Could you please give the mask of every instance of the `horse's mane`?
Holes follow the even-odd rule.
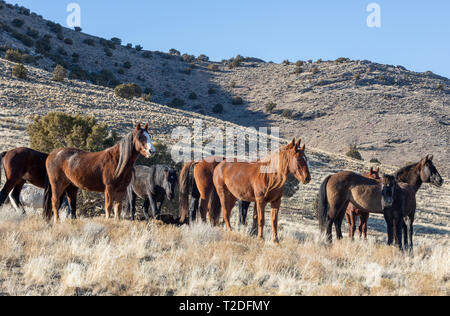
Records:
[[[417,170],[420,163],[416,163],[412,164],[402,168],[395,173],[395,176],[398,181],[399,179],[399,178],[405,175],[409,175],[410,174],[412,170]]]
[[[118,146],[120,154],[118,163],[115,171],[114,176],[116,178],[120,177],[129,161],[132,156],[134,148],[134,135],[133,133],[129,133],[129,134],[120,140],[116,146]]]
[[[267,192],[269,192],[281,188],[286,183],[288,175],[286,171],[288,168],[289,163],[288,152],[288,145],[274,152],[259,162],[263,165],[261,167],[260,174],[267,182]]]

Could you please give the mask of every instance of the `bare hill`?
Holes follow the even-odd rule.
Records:
[[[0,45],[5,51],[8,46],[29,54],[26,60],[36,67],[50,71],[59,63],[69,69],[72,78],[112,87],[121,82],[133,82],[138,84],[147,92],[151,92],[151,98],[155,103],[181,107],[188,112],[205,114],[244,126],[280,126],[283,137],[302,135],[306,141],[314,147],[337,153],[345,153],[350,144],[359,146],[365,160],[376,158],[385,163],[399,165],[414,161],[427,154],[434,154],[445,175],[450,175],[448,166],[450,131],[450,81],[431,72],[421,73],[412,72],[402,67],[377,64],[367,61],[354,61],[343,58],[335,61],[326,61],[274,64],[251,58],[236,58],[215,63],[209,61],[206,56],[181,55],[174,49],[171,53],[151,52],[120,44],[118,39],[107,40],[58,26],[25,9],[3,3],[0,12]],[[213,113],[213,107],[220,103],[224,109],[224,113]],[[232,105],[233,97],[243,98],[243,105]],[[269,114],[266,110],[267,105],[272,103],[277,105]]]

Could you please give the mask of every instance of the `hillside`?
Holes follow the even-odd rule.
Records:
[[[0,13],[0,47],[4,48],[1,57],[8,46],[29,54],[27,61],[35,67],[51,72],[56,64],[62,64],[69,70],[72,78],[112,87],[121,82],[133,82],[138,84],[147,92],[151,92],[151,100],[159,104],[182,107],[189,115],[204,114],[244,126],[279,126],[283,137],[301,135],[313,147],[336,153],[345,153],[350,145],[358,145],[366,161],[375,158],[386,164],[402,165],[419,159],[427,154],[434,154],[443,174],[450,175],[447,159],[450,155],[449,144],[450,138],[450,80],[431,73],[416,73],[399,66],[377,64],[367,61],[354,61],[344,58],[333,61],[323,61],[275,64],[252,58],[236,58],[219,62],[210,62],[206,56],[181,55],[176,49],[166,53],[145,51],[135,46],[120,45],[120,39],[107,40],[58,26],[25,9],[3,4]],[[213,113],[213,107],[218,104],[223,105],[224,113]],[[232,105],[233,97],[242,97],[243,105]],[[277,104],[271,113],[266,113],[266,106],[271,103]]]

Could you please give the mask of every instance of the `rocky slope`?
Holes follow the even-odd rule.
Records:
[[[402,165],[431,153],[435,155],[445,174],[450,175],[448,166],[450,131],[450,80],[431,73],[416,73],[399,66],[375,64],[368,61],[353,61],[346,59],[331,61],[304,62],[297,66],[292,63],[274,64],[251,58],[243,59],[231,69],[227,65],[230,61],[210,62],[203,56],[196,58],[188,55],[180,56],[178,52],[167,53],[142,51],[107,40],[58,26],[25,9],[0,3],[0,46],[4,50],[8,47],[16,48],[32,56],[27,60],[36,67],[51,71],[56,64],[62,64],[70,70],[71,76],[100,84],[113,86],[120,82],[135,82],[152,95],[152,101],[162,104],[171,105],[175,99],[182,100],[184,110],[209,115],[244,126],[279,126],[283,137],[300,135],[312,146],[336,153],[345,153],[349,145],[358,145],[366,161],[375,158],[384,163]],[[232,105],[232,97],[242,97],[243,105]],[[213,113],[213,107],[220,103],[224,109],[224,113]],[[277,105],[269,114],[266,110],[266,106],[271,103]],[[24,22],[20,27],[14,26],[14,19]],[[48,51],[41,43],[47,39]]]

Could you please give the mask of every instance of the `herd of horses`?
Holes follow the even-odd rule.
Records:
[[[173,200],[175,196],[175,187],[179,184],[179,215],[178,224],[191,224],[200,212],[202,222],[209,219],[212,225],[219,226],[221,213],[227,229],[232,230],[230,219],[233,208],[239,203],[240,223],[246,225],[248,209],[251,203],[255,203],[251,234],[264,239],[265,211],[268,204],[271,208],[272,241],[278,243],[278,220],[285,184],[290,174],[305,186],[311,182],[310,167],[305,152],[307,147],[299,140],[293,139],[291,143],[261,160],[250,163],[222,157],[212,157],[199,161],[192,161],[185,164],[179,176],[175,170],[167,166],[158,165],[150,167],[134,166],[140,154],[149,159],[156,153],[150,137],[147,124],[143,127],[139,123],[135,129],[114,146],[101,152],[91,153],[72,148],[57,149],[49,155],[26,148],[20,148],[2,153],[0,157],[7,179],[0,195],[0,207],[9,199],[12,203],[25,212],[20,199],[22,189],[27,182],[43,190],[43,216],[48,222],[53,218],[56,224],[59,220],[59,211],[63,203],[67,204],[72,219],[76,219],[77,209],[77,192],[81,190],[105,193],[105,216],[109,219],[114,210],[115,220],[120,220],[123,201],[127,200],[127,208],[131,213],[131,219],[135,220],[136,197],[144,198],[143,214],[147,220],[161,218],[161,206],[165,199]],[[361,175],[347,171],[328,176],[322,183],[318,197],[318,214],[320,230],[331,244],[333,226],[335,226],[337,238],[342,239],[342,223],[346,215],[350,225],[350,237],[354,239],[357,219],[360,218],[360,234],[367,238],[367,224],[370,213],[384,214],[387,224],[388,244],[392,245],[395,241],[400,249],[413,249],[413,227],[416,210],[416,195],[423,183],[429,183],[439,187],[443,185],[443,180],[433,163],[433,156],[427,156],[419,162],[401,169],[394,175],[380,175],[380,170],[371,168],[369,174]]]

